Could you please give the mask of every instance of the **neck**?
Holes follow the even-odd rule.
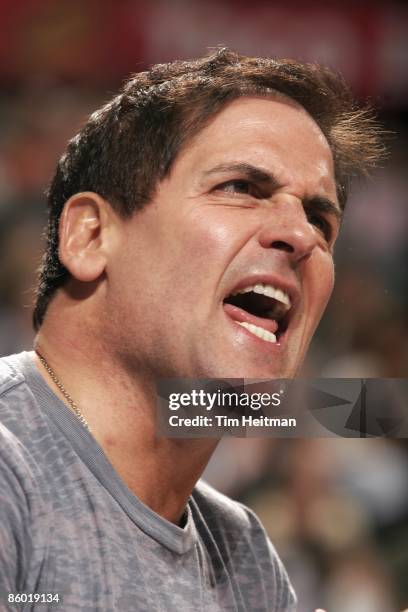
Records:
[[[75,403],[86,420],[93,435],[122,479],[140,500],[156,512],[171,522],[179,523],[189,496],[214,451],[218,441],[213,439],[180,439],[158,438],[155,423],[156,394],[154,381],[148,375],[129,371],[116,359],[98,347],[92,349],[85,336],[69,334],[64,338],[45,324],[35,339],[35,348],[45,359],[66,391]],[[55,394],[72,409],[69,402],[36,355],[36,364],[42,376]],[[74,344],[68,337],[80,337],[82,342]]]

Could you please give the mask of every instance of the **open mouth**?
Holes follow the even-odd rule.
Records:
[[[286,292],[270,284],[262,283],[258,283],[254,285],[243,287],[235,291],[225,298],[224,303],[224,308],[227,314],[237,323],[254,335],[267,342],[274,343],[278,342],[283,334],[286,330],[289,322],[289,314],[291,307],[291,300]]]

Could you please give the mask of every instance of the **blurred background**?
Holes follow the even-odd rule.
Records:
[[[279,2],[211,0],[120,0],[0,0],[0,254],[0,355],[31,347],[33,335],[31,324],[32,289],[42,247],[42,228],[46,220],[44,191],[66,143],[93,109],[111,97],[127,76],[157,62],[194,57],[203,54],[210,46],[226,45],[246,54],[285,57],[321,62],[343,72],[358,98],[369,98],[378,109],[383,126],[391,132],[388,138],[389,157],[371,179],[354,185],[336,255],[337,287],[305,363],[304,376],[359,377],[407,377],[408,351],[408,205],[408,7],[396,2]],[[207,479],[221,490],[248,504],[259,514],[287,566],[299,597],[299,612],[309,612],[319,606],[331,612],[392,612],[408,606],[408,448],[404,440],[372,439],[267,440],[269,439],[224,439],[206,471]]]

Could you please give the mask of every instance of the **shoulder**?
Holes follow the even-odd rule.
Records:
[[[228,517],[237,519],[245,522],[247,518],[246,508],[240,503],[235,501],[218,491],[206,482],[203,480],[199,480],[193,492],[194,499],[211,509],[215,511],[223,511]]]
[[[29,381],[29,368],[33,367],[31,354],[27,352],[0,358],[0,422],[28,449],[33,449],[35,442],[45,435],[44,426],[45,421],[44,413],[35,397]]]
[[[0,358],[0,421],[7,424],[10,419],[21,421],[24,411],[30,412],[30,408],[26,405],[33,403],[34,398],[27,382],[25,371],[26,365],[30,358],[28,353],[23,353]]]
[[[266,533],[259,519],[253,511],[244,505],[231,499],[219,492],[203,481],[198,481],[192,496],[205,525],[203,536],[205,540],[214,542],[224,560],[233,567],[238,581],[243,580],[248,587],[251,581],[254,585],[254,592],[263,584],[263,594],[269,597],[268,601],[273,603],[269,609],[284,612],[294,611],[296,607],[296,597],[285,568],[276,550]]]
[[[21,453],[23,448],[19,438],[18,432],[24,422],[24,398],[29,395],[29,392],[23,372],[19,370],[14,361],[17,356],[13,356],[0,358],[0,456],[10,460]],[[19,428],[14,426],[19,424]]]
[[[219,525],[217,526],[239,531],[243,534],[260,524],[257,518],[251,510],[242,504],[233,500],[215,489],[203,480],[199,480],[193,492],[192,496],[204,517]]]
[[[0,398],[11,389],[20,385],[25,382],[24,374],[20,371],[13,365],[13,361],[16,356],[12,356],[8,357],[4,357],[0,358]]]
[[[3,548],[7,543],[7,548],[18,548],[14,541],[24,538],[26,527],[30,521],[31,496],[34,489],[34,476],[31,465],[24,448],[21,443],[16,437],[4,424],[0,423],[0,505],[1,509],[0,526],[0,542]]]
[[[0,593],[17,592],[24,589],[24,577],[29,566],[33,548],[33,534],[42,534],[46,532],[40,521],[36,520],[36,516],[47,516],[39,500],[36,485],[35,467],[32,463],[25,447],[17,437],[5,424],[0,422],[0,571]]]
[[[257,515],[249,508],[245,505],[232,499],[221,493],[205,482],[201,480],[199,480],[193,492],[193,497],[204,516],[219,528],[234,532],[238,532],[241,538],[256,538],[259,543],[270,549],[271,543],[261,522]]]
[[[1,487],[0,495],[7,493],[7,495],[18,498],[22,505],[27,496],[33,488],[35,480],[35,466],[29,453],[21,441],[9,427],[4,423],[0,422],[0,479]]]
[[[39,479],[39,471],[37,462],[32,451],[31,439],[37,437],[37,412],[34,398],[27,384],[23,369],[18,366],[24,357],[25,353],[0,359],[0,479],[2,491],[6,491],[9,499],[18,497],[22,507],[24,497],[31,498],[31,494],[36,488],[35,482]]]

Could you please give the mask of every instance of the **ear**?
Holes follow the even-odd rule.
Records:
[[[109,203],[94,192],[82,192],[74,195],[66,202],[60,219],[59,232],[59,254],[60,260],[74,278],[84,282],[89,282],[97,280],[105,270],[110,240],[110,231],[113,224],[113,211]]]

